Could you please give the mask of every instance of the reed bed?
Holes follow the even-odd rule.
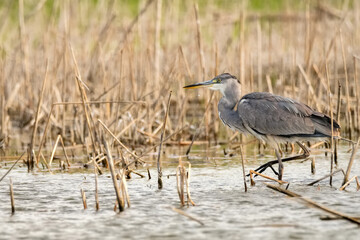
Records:
[[[185,84],[209,79],[222,72],[229,72],[237,76],[241,82],[243,94],[255,91],[266,91],[296,99],[325,113],[341,122],[343,136],[350,139],[358,139],[360,130],[360,92],[358,74],[360,50],[360,34],[357,30],[360,25],[360,3],[356,1],[280,1],[281,11],[273,9],[270,0],[267,8],[259,9],[250,1],[235,1],[145,0],[134,3],[130,1],[16,1],[8,0],[0,3],[0,65],[0,110],[1,121],[0,148],[4,159],[18,151],[27,151],[27,157],[22,159],[26,162],[29,170],[45,168],[52,173],[52,162],[59,159],[59,170],[72,167],[71,162],[77,155],[88,161],[84,166],[94,166],[96,209],[99,209],[97,178],[103,167],[110,169],[119,211],[123,211],[130,202],[125,178],[130,178],[132,173],[145,177],[135,171],[139,164],[155,164],[144,157],[150,153],[157,152],[158,188],[162,188],[161,154],[163,146],[174,145],[188,145],[188,154],[194,144],[227,144],[240,147],[243,169],[246,150],[241,147],[254,141],[227,129],[218,121],[216,104],[220,96],[203,90],[186,92],[182,88]],[[186,186],[188,204],[194,204],[190,197],[189,186],[189,169],[180,163],[176,171],[181,206],[185,206],[184,187]],[[343,190],[351,180],[358,182],[358,176],[350,176],[351,167],[357,148],[357,144],[344,179]],[[81,189],[84,209],[87,208],[85,192]],[[265,175],[252,171],[250,176],[253,184],[252,174],[272,179]],[[336,144],[331,144],[331,154],[336,153]],[[311,171],[315,172],[315,162],[313,158]],[[331,165],[330,178],[336,173]],[[147,167],[149,179],[151,174]]]
[[[12,149],[34,149],[38,159],[43,143],[48,150],[60,133],[65,146],[85,145],[89,137],[93,146],[96,136],[92,136],[98,125],[95,119],[100,119],[113,131],[117,138],[133,149],[158,142],[160,136],[166,110],[168,92],[173,91],[165,130],[167,135],[174,133],[190,122],[190,128],[172,137],[166,144],[186,144],[196,135],[195,141],[226,143],[232,134],[217,121],[216,94],[206,111],[204,104],[210,100],[210,93],[202,90],[185,93],[181,86],[187,83],[208,79],[221,72],[231,72],[241,80],[243,93],[254,91],[269,91],[302,101],[326,113],[334,112],[334,117],[342,123],[342,135],[351,138],[357,136],[360,128],[358,79],[357,79],[359,35],[356,29],[360,21],[358,15],[360,4],[354,1],[330,4],[325,2],[299,1],[294,6],[288,1],[282,1],[284,11],[278,12],[271,9],[258,11],[248,2],[228,1],[215,10],[216,2],[209,4],[195,4],[191,1],[174,0],[161,3],[154,1],[140,1],[132,12],[128,10],[133,4],[121,6],[113,0],[94,3],[63,1],[18,2],[4,1],[0,9],[0,16],[7,20],[1,25],[0,34],[2,40],[0,61],[1,77],[1,131],[6,147]],[[79,102],[89,106],[84,109]]]

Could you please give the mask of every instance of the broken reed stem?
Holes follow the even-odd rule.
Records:
[[[9,188],[10,192],[11,208],[11,213],[14,214],[15,212],[15,205],[14,198],[13,185],[12,180],[10,177],[10,181]]]
[[[195,205],[195,204],[192,199],[191,197],[189,185],[190,181],[191,165],[190,161],[189,163],[188,161],[188,171],[186,175],[185,176],[185,180],[187,195],[187,203],[189,206],[189,201],[194,207]]]
[[[121,181],[120,185],[125,199],[128,207],[132,206],[131,205],[130,202],[130,198],[128,192],[127,183],[125,177],[125,171],[123,168],[120,175],[121,175]]]
[[[345,176],[344,175],[344,179],[342,185],[344,185],[347,181],[348,183],[348,179],[351,171],[351,168],[353,164],[355,157],[355,155],[358,149],[360,141],[360,138],[359,138],[356,145],[353,149],[348,165]]]
[[[338,169],[338,170],[331,172],[333,173],[328,174],[323,177],[308,184],[307,185],[307,186],[311,186],[329,177],[331,177],[336,174],[336,173],[341,172],[345,175],[344,171],[342,170],[344,169]]]
[[[177,167],[176,171],[177,189],[181,205],[181,206],[185,206],[184,191],[184,168],[181,164]]]
[[[97,212],[99,209],[99,205],[98,188],[98,175],[97,170],[98,166],[95,159],[95,153],[92,154],[94,168],[95,182],[95,208]]]
[[[103,135],[102,137],[102,141],[106,151],[108,164],[110,171],[116,195],[118,206],[120,212],[124,211],[124,201],[121,195],[119,187],[117,181],[116,177],[114,164],[113,160],[112,155],[107,142],[104,137]]]
[[[280,184],[284,184],[289,183],[281,180],[275,179],[266,175],[259,173],[253,170],[251,170],[249,171],[250,175],[251,185],[253,186],[255,185],[255,181],[253,179],[253,174],[258,175],[264,178],[277,182]]]
[[[166,126],[168,113],[170,105],[171,95],[172,95],[172,91],[170,91],[168,99],[167,106],[163,122],[163,126],[162,131],[160,138],[160,143],[159,148],[157,161],[158,179],[158,189],[162,189],[163,185],[162,179],[162,175],[161,158],[161,153],[163,141],[165,133]]]
[[[0,178],[0,182],[6,177],[18,162],[18,161],[22,159],[22,158],[25,153],[25,151],[15,162],[5,174]]]
[[[357,192],[360,188],[360,185],[359,180],[357,176],[353,176],[352,178],[345,183],[344,183],[342,187],[341,186],[339,190],[341,190],[339,191],[345,190],[346,187],[354,180],[356,180],[357,188]]]
[[[47,80],[48,70],[48,59],[46,62],[45,74],[41,90],[39,99],[35,116],[35,120],[33,129],[32,136],[30,144],[30,156],[28,156],[28,168],[29,170],[33,170],[34,166],[34,160],[35,156],[33,154],[33,150],[35,142],[36,135],[38,124],[38,118],[42,103],[43,99],[43,96]],[[36,165],[38,163],[37,159],[36,161]]]
[[[49,166],[50,168],[54,157],[57,146],[60,139],[61,135],[58,135],[53,148],[50,159],[48,164]]]
[[[243,180],[244,184],[245,192],[247,192],[247,188],[246,177],[245,170],[244,161],[244,157],[242,145],[240,145],[241,162],[242,164]]]
[[[84,191],[82,187],[81,189],[81,195],[84,209],[87,209],[87,205],[86,196]]]
[[[353,223],[360,225],[360,220],[358,220],[352,217],[337,211],[331,209],[317,203],[300,195],[295,193],[288,190],[283,189],[277,186],[269,184],[266,184],[267,187],[282,193],[287,195],[291,197],[294,197],[305,202],[311,206],[327,212],[340,217]]]

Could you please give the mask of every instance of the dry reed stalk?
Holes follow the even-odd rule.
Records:
[[[343,66],[345,75],[345,82],[346,100],[346,112],[345,110],[346,116],[346,121],[348,130],[351,137],[350,127],[351,129],[352,123],[350,107],[349,86],[349,82],[348,77],[346,60],[344,46],[341,27],[340,29],[339,32],[340,37],[341,49],[343,62]]]
[[[130,198],[128,192],[127,183],[125,177],[125,171],[123,168],[122,171],[119,171],[120,177],[120,187],[123,194],[123,199],[125,199],[128,207],[132,206],[131,205],[130,202]]]
[[[89,132],[92,143],[93,152],[96,154],[97,152],[94,133],[95,135],[94,126],[91,124],[92,120],[91,113],[89,113],[87,108],[88,108],[86,93],[81,80],[80,79],[80,75],[78,76],[76,76],[77,82],[77,86],[78,86],[82,101],[83,101],[83,108],[87,125],[89,129]],[[75,56],[73,55],[75,62]]]
[[[95,207],[96,211],[98,211],[100,207],[99,204],[98,187],[98,175],[97,168],[99,168],[95,160],[94,153],[93,154],[93,158],[92,156],[93,160],[94,169],[95,183]]]
[[[155,0],[147,0],[147,1],[144,7],[140,10],[138,14],[131,22],[127,28],[125,32],[122,37],[122,41],[119,41],[119,42],[115,51],[114,50],[114,55],[118,53],[121,45],[122,44],[127,41],[127,36],[131,33],[133,28],[140,18],[147,10],[151,4]]]
[[[201,76],[202,81],[206,80],[205,79],[205,62],[203,50],[202,43],[201,30],[200,25],[200,21],[198,12],[199,12],[198,8],[198,4],[195,3],[194,6],[194,10],[196,23],[197,37],[197,46],[198,56],[200,64]]]
[[[266,79],[268,88],[268,91],[271,93],[273,93],[273,90],[271,80],[269,75],[266,75]]]
[[[52,173],[52,172],[43,154],[41,152],[40,157],[41,157],[40,160],[41,158],[43,163],[44,163],[48,170],[51,175]]]
[[[6,177],[18,162],[19,161],[20,161],[25,153],[25,151],[15,162],[5,174],[0,178],[0,182]]]
[[[162,178],[162,169],[161,156],[162,146],[164,138],[166,125],[169,110],[170,106],[170,102],[172,93],[172,91],[170,91],[167,104],[166,110],[163,122],[162,132],[160,137],[160,141],[157,160],[158,179],[158,189],[162,189],[163,185]]]
[[[103,135],[102,137],[102,141],[106,151],[108,164],[110,171],[116,195],[118,206],[120,212],[124,211],[124,200],[120,192],[119,185],[118,185],[116,177],[114,164],[111,151],[110,150],[107,142],[104,137]]]
[[[244,157],[242,145],[240,145],[241,162],[242,165],[243,179],[244,184],[245,192],[247,192],[247,188],[246,177],[245,170],[244,161]]]
[[[58,135],[53,148],[50,158],[50,159],[48,164],[50,168],[55,154],[55,153],[58,143],[61,137],[61,135]]]
[[[287,195],[291,197],[295,197],[295,198],[300,200],[303,201],[311,206],[327,212],[340,217],[353,223],[360,225],[360,220],[357,219],[342,213],[329,208],[319,204],[296,193],[292,192],[288,190],[283,189],[277,186],[269,184],[266,184],[266,186],[272,189]]]
[[[32,96],[31,86],[29,83],[29,59],[28,37],[26,33],[26,30],[24,16],[24,5],[23,0],[19,0],[18,3],[18,12],[19,28],[20,40],[21,58],[23,81],[27,87],[27,91],[28,89],[29,96]]]
[[[45,127],[44,132],[41,139],[38,151],[38,154],[36,158],[38,160],[40,157],[41,152],[42,154],[42,149],[45,142],[46,135],[48,130],[51,117],[52,113],[53,113],[54,107],[55,106],[53,103],[47,119]]]
[[[314,174],[316,173],[315,161],[315,157],[313,157],[311,161],[311,173]]]
[[[204,225],[204,223],[197,219],[193,217],[181,210],[173,207],[172,210],[190,219],[191,220],[198,222],[200,225]]]
[[[289,183],[281,180],[278,180],[263,174],[257,172],[253,170],[250,170],[249,173],[250,174],[251,186],[254,186],[255,185],[255,181],[253,179],[253,174],[258,175],[264,178],[277,182],[280,184],[284,184]]]
[[[360,115],[359,117],[360,111],[360,101],[359,84],[357,78],[358,80],[357,65],[357,57],[355,56],[353,56],[353,60],[354,76],[354,83],[355,89],[354,89],[356,101],[356,105],[355,112],[354,116],[356,120],[355,122],[356,126],[356,129],[360,129]]]
[[[87,209],[87,205],[86,196],[84,191],[82,187],[81,189],[81,195],[84,209]]]
[[[331,187],[332,185],[333,168],[334,160],[334,150],[335,147],[334,142],[334,122],[333,111],[332,98],[332,94],[330,86],[330,79],[329,75],[328,64],[327,59],[325,59],[325,71],[327,82],[328,100],[330,109],[331,127],[331,134],[330,145],[331,149],[330,164],[330,176],[329,183]]]
[[[352,181],[356,180],[357,188],[357,192],[360,188],[360,185],[358,176],[353,176],[352,178],[342,185],[343,186],[339,188],[340,191],[345,190],[345,189]]]
[[[179,50],[185,66],[188,75],[192,82],[193,80],[194,82],[194,79],[193,74],[192,74],[190,69],[189,66],[188,62],[184,54],[182,46],[180,44]]]
[[[44,93],[47,80],[48,70],[48,61],[47,59],[46,63],[44,80],[43,81],[39,99],[35,116],[35,120],[33,128],[31,141],[30,144],[30,156],[28,156],[28,168],[29,170],[33,170],[35,161],[34,162],[35,155],[33,155],[33,152],[35,141],[39,117],[38,119],[39,114],[43,99],[43,95]]]
[[[15,205],[14,196],[13,185],[12,180],[10,177],[10,181],[9,188],[10,192],[11,208],[11,213],[14,214],[15,212]]]
[[[130,103],[135,104],[148,104],[144,101],[88,101],[86,102],[88,105],[95,104],[116,104],[114,103],[122,104],[126,104]],[[80,105],[84,103],[82,102],[57,102],[52,104],[55,106],[60,105]]]
[[[319,110],[321,109],[320,105],[319,105],[320,103],[317,97],[313,87],[311,83],[311,81],[305,71],[301,65],[298,65],[298,67],[301,73],[302,74],[307,85],[310,93],[315,103],[316,108]]]
[[[68,167],[70,167],[70,164],[67,153],[66,152],[66,151],[63,139],[61,135],[59,135],[60,137],[60,141],[63,151],[65,157]]]
[[[306,1],[305,19],[305,33],[304,46],[305,44],[304,53],[304,62],[306,67],[309,67],[310,53],[310,33],[311,29],[310,27],[311,23],[310,14],[310,10],[309,1]]]
[[[88,109],[87,108],[88,106],[87,101],[88,103],[86,93],[84,87],[88,88],[86,84],[81,80],[81,76],[80,71],[78,67],[77,61],[72,47],[70,44],[70,48],[73,60],[75,66],[76,76],[76,83],[78,87],[83,105],[82,103],[84,113],[85,115],[86,122],[88,126],[89,130],[90,137],[92,142],[93,151],[96,155],[97,152],[94,135],[95,132],[94,131],[93,124],[92,126],[91,122],[94,122],[90,120],[93,120],[91,114],[88,113]]]
[[[160,82],[160,32],[161,28],[162,8],[162,0],[157,0],[156,3],[156,14],[155,33],[155,38],[154,51],[155,55],[154,58],[154,62],[155,74],[154,75],[155,81]]]
[[[177,131],[176,131],[170,135],[166,137],[163,141],[163,143],[170,139],[174,136],[178,134],[184,130],[188,128],[188,125],[186,125],[180,129]],[[138,159],[143,157],[145,156],[154,150],[156,150],[157,146],[158,148],[160,144],[160,141],[159,144],[158,144],[154,146],[148,147],[141,156],[137,157]],[[138,160],[136,159],[134,160],[133,161],[128,163],[125,167],[126,168],[127,168],[131,165],[135,163]]]
[[[354,147],[348,164],[347,169],[345,174],[344,179],[342,184],[344,185],[347,181],[348,183],[348,179],[350,175],[351,170],[355,157],[355,155],[358,149],[360,141],[360,137],[357,142],[355,147]]]
[[[185,174],[186,170],[184,168],[180,163],[176,170],[177,189],[177,190],[179,197],[181,205],[181,206],[185,206],[184,189],[184,178],[186,177]],[[181,162],[181,160],[178,161]]]
[[[195,204],[192,199],[191,197],[189,184],[190,184],[191,167],[191,163],[189,161],[188,164],[188,170],[186,175],[185,176],[185,181],[187,196],[187,203],[189,206],[189,201],[194,207],[195,205]]]
[[[257,34],[257,77],[258,75],[257,82],[258,86],[258,91],[263,91],[262,80],[262,62],[263,64],[262,57],[262,35],[261,24],[259,20],[257,20],[256,28]]]
[[[308,184],[307,185],[307,186],[311,186],[325,179],[334,175],[339,172],[342,172],[344,176],[345,174],[343,170],[344,169],[339,169],[335,171],[334,171],[331,173],[324,176],[319,179],[312,182]]]
[[[243,87],[244,86],[246,86],[245,78],[246,74],[245,61],[245,53],[246,49],[245,44],[245,31],[246,13],[246,9],[247,1],[243,1],[240,7],[240,17],[239,22],[240,26],[239,37],[239,61],[240,77],[240,81]],[[246,87],[244,87],[245,90]]]
[[[119,132],[116,136],[116,138],[120,138],[125,132],[137,122],[145,117],[146,113],[143,114],[137,118],[133,120]]]
[[[142,158],[136,155],[129,149],[117,138],[116,137],[104,123],[103,123],[99,118],[98,121],[105,130],[115,139],[118,144],[122,147],[130,154],[135,158],[135,161],[144,162],[143,160],[140,159]]]

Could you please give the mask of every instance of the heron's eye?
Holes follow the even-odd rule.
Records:
[[[219,78],[218,78],[213,81],[216,83],[221,83],[221,79]]]

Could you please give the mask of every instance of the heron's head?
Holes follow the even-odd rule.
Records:
[[[240,81],[234,76],[228,73],[223,73],[219,75],[208,81],[193,84],[185,86],[182,88],[188,89],[206,87],[212,90],[218,90],[225,96],[227,93],[240,91]]]

